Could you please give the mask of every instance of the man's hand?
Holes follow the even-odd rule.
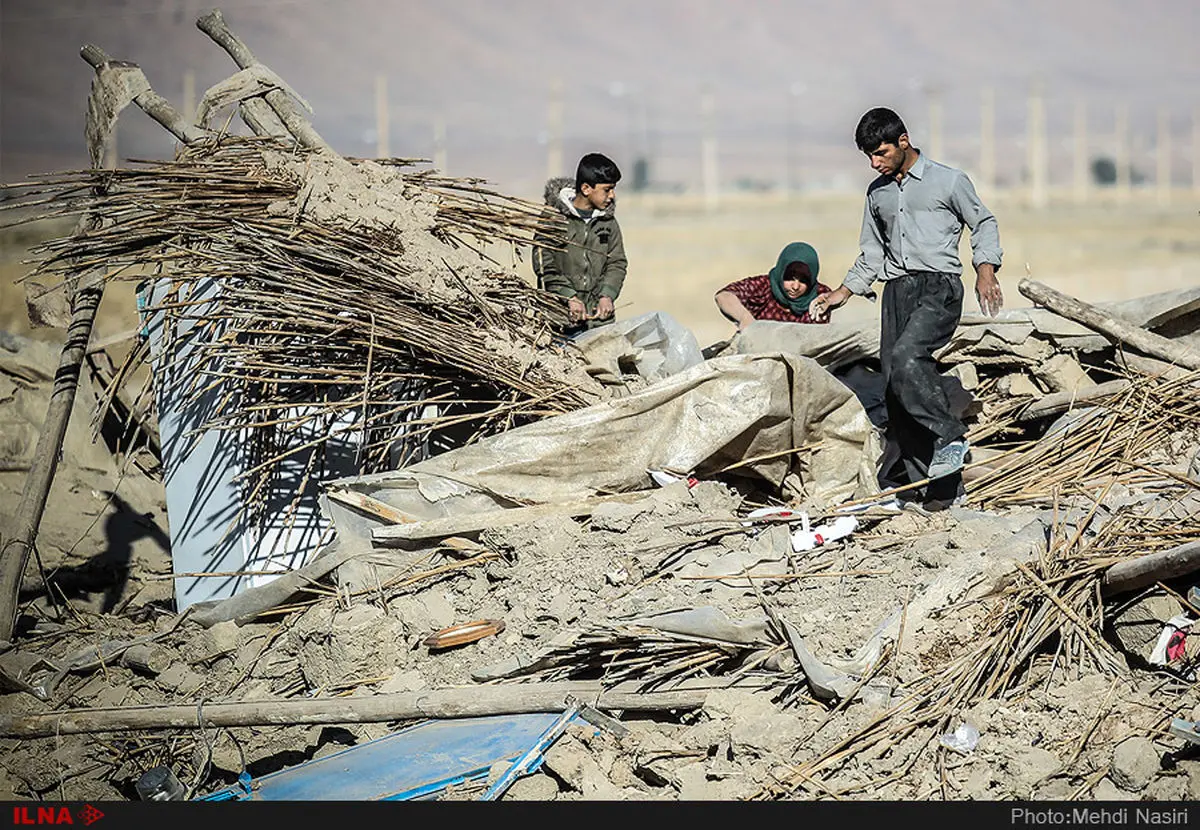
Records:
[[[849,298],[852,292],[843,285],[825,295],[819,296],[810,303],[808,313],[815,322],[822,322],[828,318],[829,312],[843,305]]]
[[[611,318],[615,311],[614,301],[609,297],[605,295],[600,297],[597,306],[594,318],[603,320]]]
[[[981,312],[989,316],[995,316],[1003,306],[1003,296],[999,282],[995,275],[995,269],[993,265],[988,263],[981,263],[977,269],[977,276],[975,291]]]
[[[571,323],[578,323],[587,320],[587,313],[586,308],[582,300],[577,297],[573,297],[568,300],[568,318]]]

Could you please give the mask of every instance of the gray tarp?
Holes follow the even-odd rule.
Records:
[[[622,320],[588,331],[574,339],[573,343],[581,351],[588,362],[587,372],[603,382],[616,383],[633,374],[649,382],[657,381],[704,362],[702,351],[693,333],[666,313],[660,311],[647,313],[628,320]]]
[[[857,323],[837,322],[809,325],[770,321],[755,321],[734,337],[720,355],[780,352],[809,357],[831,372],[868,358],[877,358],[879,353],[879,326],[873,322]]]
[[[565,502],[601,493],[642,490],[654,486],[648,470],[670,470],[705,477],[736,463],[759,457],[734,472],[821,508],[877,493],[876,470],[881,447],[877,435],[853,393],[810,359],[777,353],[718,357],[657,382],[639,392],[517,428],[397,471],[333,481],[328,488],[349,489],[371,496],[417,518],[427,519],[532,503]],[[326,499],[323,505],[342,537],[367,537],[378,521]],[[785,455],[789,449],[810,446],[811,451]]]

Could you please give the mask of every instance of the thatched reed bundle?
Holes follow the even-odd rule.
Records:
[[[1057,496],[1091,495],[1107,486],[1111,479],[1126,485],[1167,490],[1194,489],[1198,484],[1170,467],[1177,466],[1179,459],[1171,457],[1171,439],[1178,434],[1195,434],[1200,426],[1200,397],[1196,394],[1200,371],[1173,377],[1129,372],[1130,384],[1125,390],[1087,408],[1082,407],[1055,432],[1015,448],[993,462],[984,462],[987,472],[972,484],[969,494],[971,503],[987,509],[1020,504],[1051,504]]]

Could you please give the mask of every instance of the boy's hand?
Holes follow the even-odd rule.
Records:
[[[608,319],[612,317],[615,312],[615,308],[613,300],[609,297],[605,295],[599,299],[594,317],[596,319]]]
[[[809,307],[809,315],[815,322],[822,322],[828,318],[829,312],[841,306],[847,301],[851,294],[850,290],[843,285],[824,295],[819,296],[812,301]]]
[[[977,268],[977,278],[975,288],[977,298],[981,312],[989,316],[995,316],[1003,306],[1003,296],[999,282],[995,275],[994,265],[983,263]]]
[[[571,323],[577,323],[585,321],[587,318],[586,308],[583,302],[577,297],[573,297],[568,300],[568,318]]]

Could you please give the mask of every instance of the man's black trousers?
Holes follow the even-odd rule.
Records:
[[[964,291],[961,276],[932,272],[914,272],[885,282],[882,295],[880,357],[885,387],[889,437],[897,443],[901,458],[910,483],[924,478],[934,450],[964,436],[966,431],[963,422],[953,414],[942,376],[938,373],[933,354],[948,342],[960,321]]]

